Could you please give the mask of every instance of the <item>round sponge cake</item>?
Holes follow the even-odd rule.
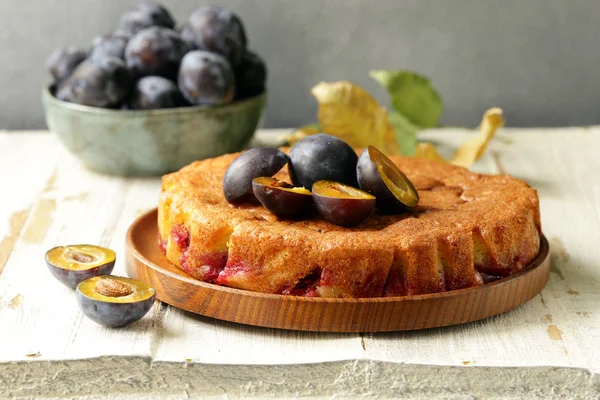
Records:
[[[477,286],[521,271],[539,252],[541,230],[538,193],[523,181],[504,175],[485,175],[470,172],[466,169],[435,161],[396,156],[390,157],[415,185],[420,197],[419,205],[408,213],[393,215],[374,215],[363,223],[351,228],[336,226],[316,217],[306,220],[280,220],[260,205],[232,206],[225,200],[222,189],[222,180],[228,166],[240,153],[194,162],[177,172],[163,176],[158,212],[159,244],[167,258],[178,267],[199,280],[257,292],[304,296],[333,297],[371,297],[416,295]],[[275,177],[290,182],[285,167]]]

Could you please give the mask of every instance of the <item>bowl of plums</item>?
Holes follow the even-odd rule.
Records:
[[[266,100],[267,67],[262,57],[250,48],[241,18],[229,9],[214,5],[198,7],[181,26],[177,24],[169,10],[158,3],[139,3],[122,14],[114,30],[96,37],[87,49],[70,46],[53,51],[46,60],[46,69],[53,81],[41,93],[48,129],[57,135],[66,148],[78,158],[86,168],[101,173],[124,176],[156,176],[178,170],[193,161],[242,150],[246,147],[261,122]]]

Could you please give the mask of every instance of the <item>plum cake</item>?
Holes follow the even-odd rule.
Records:
[[[355,205],[368,206],[368,215],[352,224],[335,223],[306,202],[306,198],[326,180],[335,181],[335,176],[327,176],[326,160],[315,160],[315,178],[298,186],[295,176],[310,176],[311,169],[299,161],[302,157],[293,155],[294,147],[256,151],[243,159],[244,165],[233,165],[242,152],[194,162],[179,171],[163,176],[158,211],[159,245],[169,261],[197,280],[257,292],[298,296],[351,298],[416,295],[454,290],[481,285],[521,271],[539,253],[541,229],[538,194],[526,182],[507,175],[484,175],[442,162],[399,156],[385,157],[390,168],[398,168],[408,184],[408,205],[389,212],[379,204],[380,194],[371,192],[368,184],[363,185],[360,170],[357,188],[348,191],[345,184],[332,186],[343,200],[364,198],[365,202],[340,201],[333,205],[334,212],[343,211],[352,216]],[[291,198],[289,205],[304,204],[302,216],[290,216],[272,212],[251,194],[252,182],[261,190],[260,198],[265,197],[265,185],[277,186],[283,195],[269,201]],[[246,182],[235,184],[243,189],[236,198],[244,201],[228,201],[223,189],[234,170],[247,175]],[[348,155],[338,158],[355,168],[363,162]],[[252,163],[274,160],[272,165],[259,168]],[[253,170],[258,175],[271,175],[254,181]],[[376,196],[378,207],[372,207]],[[388,178],[380,180],[388,185]]]

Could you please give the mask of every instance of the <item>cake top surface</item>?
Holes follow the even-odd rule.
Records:
[[[392,236],[395,241],[414,241],[424,235],[451,235],[457,232],[476,229],[483,226],[519,217],[523,209],[539,209],[537,192],[523,181],[507,175],[485,175],[471,172],[466,169],[435,161],[398,156],[389,157],[413,183],[419,194],[420,199],[416,208],[406,213],[391,215],[381,215],[377,213],[359,225],[350,228],[337,226],[317,217],[304,220],[280,220],[260,205],[232,206],[225,200],[222,189],[222,180],[228,165],[241,153],[235,153],[192,163],[177,172],[163,176],[163,192],[168,193],[170,203],[191,215],[201,210],[198,217],[233,226],[244,224],[250,231],[263,232],[268,230],[270,234],[303,235],[319,234],[319,241],[328,237],[338,242],[345,240],[358,241],[389,240]],[[286,166],[274,176],[290,183]],[[539,227],[539,215],[535,215],[536,223]]]

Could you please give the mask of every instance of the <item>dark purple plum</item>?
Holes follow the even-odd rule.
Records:
[[[246,50],[239,66],[235,69],[236,91],[236,98],[242,99],[258,95],[265,91],[267,72],[266,64],[260,56],[254,52]]]
[[[173,29],[175,26],[175,22],[169,11],[164,7],[156,3],[148,2],[144,2],[136,5],[124,13],[120,19],[119,29],[132,35],[144,29],[154,26],[158,26]]]
[[[247,45],[247,39],[244,27],[240,18],[230,10],[220,6],[212,5],[207,5],[197,9],[191,14],[187,24],[182,28],[182,37],[196,49],[217,53],[227,58],[234,67],[239,65],[242,60],[245,49]]]
[[[265,147],[263,148],[255,148],[245,151],[232,161],[225,173],[223,180],[223,191],[226,199],[229,203],[236,204],[240,204],[246,202],[252,202],[256,203],[256,198],[253,193],[252,182],[254,178],[261,177],[270,177],[276,174],[289,161],[289,157],[283,152],[277,148]]]
[[[193,50],[197,50],[199,49],[195,41],[195,34],[190,27],[186,24],[177,28],[177,31],[180,35],[182,39],[183,40],[187,43],[188,47]]]
[[[46,60],[46,68],[50,75],[51,75],[55,82],[59,82],[63,81],[69,77],[81,62],[83,62],[87,57],[87,53],[84,51],[75,47],[68,47],[55,50]]]
[[[59,246],[46,251],[45,260],[50,271],[55,278],[68,287],[74,289],[82,281],[89,278],[100,275],[107,275],[111,273],[114,267],[116,258],[116,253],[109,249],[97,246],[84,244],[79,245]]]
[[[131,89],[133,82],[133,78],[123,61],[117,58],[111,57],[99,57],[97,58],[89,58],[80,64],[69,78],[58,86],[56,97],[60,100],[88,106],[107,108],[115,108],[120,107],[122,103],[128,95]]]
[[[124,326],[139,320],[151,309],[156,297],[156,291],[144,282],[124,277],[103,275],[90,278],[80,283],[76,289],[76,300],[81,310],[86,317],[101,325],[114,328]]]
[[[132,34],[123,30],[119,28],[118,28],[113,31],[95,37],[92,42],[92,49],[100,44],[104,41],[111,38],[116,37],[125,39],[129,40],[132,36]]]
[[[324,219],[334,224],[344,226],[351,226],[359,224],[371,216],[375,210],[376,202],[376,198],[370,194],[354,187],[332,181],[322,180],[314,183],[313,188],[313,199],[318,211]]]
[[[229,63],[225,58],[217,54],[198,50],[187,52],[182,61],[178,77],[178,86],[181,92],[190,103],[198,105],[220,105],[229,103],[233,99],[234,93],[235,78]]]
[[[174,30],[162,27],[153,26],[140,31],[131,38],[128,43],[125,50],[125,58],[127,65],[136,77],[140,77],[152,75],[161,76],[172,80],[176,79],[180,63],[184,55],[189,49],[187,45]]]
[[[414,207],[418,204],[419,196],[417,191],[410,180],[401,171],[386,155],[376,148],[372,146],[368,146],[362,153],[359,158],[356,169],[358,182],[361,189],[373,195],[377,198],[377,207],[380,212],[389,214],[389,213],[407,212],[407,208]]]
[[[115,32],[97,37],[93,40],[93,45],[90,57],[115,57],[124,60],[125,49],[129,40],[129,37],[117,32]]]
[[[133,35],[131,32],[123,30],[124,29],[118,28],[116,29],[107,35],[125,38],[130,39]],[[95,41],[97,39],[96,37]]]
[[[286,182],[270,177],[260,177],[253,179],[252,184],[253,192],[255,196],[265,208],[275,215],[282,218],[287,218],[299,216],[307,214],[313,207],[312,193],[304,188],[295,187]]]
[[[139,80],[133,90],[129,103],[129,108],[135,110],[150,109],[171,108],[184,106],[187,104],[185,100],[174,83],[166,78],[155,76],[148,76]]]
[[[314,182],[320,180],[330,180],[357,187],[356,172],[356,165],[358,157],[355,151],[344,141],[336,137],[325,134],[315,134],[302,139],[293,146],[289,154],[290,162],[288,166],[289,172],[292,182],[296,186],[302,186],[310,190]]]

